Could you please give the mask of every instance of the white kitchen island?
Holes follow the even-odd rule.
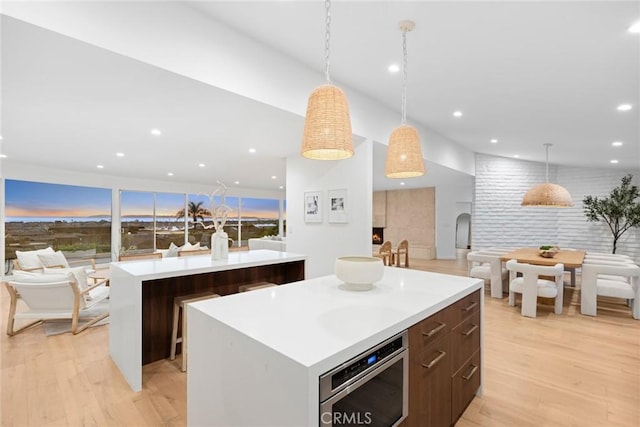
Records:
[[[236,294],[239,286],[266,281],[277,284],[288,283],[304,279],[306,255],[267,250],[231,252],[227,260],[212,260],[210,255],[120,262],[110,263],[110,355],[133,390],[138,392],[142,387],[142,365],[168,357],[170,350],[173,306],[174,297],[208,291],[222,295]]]
[[[375,284],[373,290],[361,292],[344,290],[344,285],[334,275],[222,298],[198,302],[189,306],[189,344],[187,382],[187,424],[193,426],[316,426],[319,419],[319,376],[355,356],[475,292],[482,299],[482,280],[390,267],[386,267],[383,279]]]

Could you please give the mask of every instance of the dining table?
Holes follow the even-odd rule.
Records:
[[[514,259],[521,263],[546,266],[553,266],[558,263],[562,263],[565,269],[571,273],[571,285],[575,287],[575,270],[582,266],[586,252],[579,250],[566,250],[561,249],[552,257],[543,257],[540,253],[538,248],[525,247],[514,250],[501,256],[501,261],[505,262]]]

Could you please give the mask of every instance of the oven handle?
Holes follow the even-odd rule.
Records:
[[[331,408],[335,402],[359,388],[372,378],[395,363],[402,358],[403,364],[403,413],[401,419],[393,426],[396,426],[407,417],[408,413],[408,351],[406,347],[394,357],[386,361],[367,373],[356,381],[330,397],[320,404],[320,415],[326,412],[331,412]],[[332,424],[323,423],[321,418],[320,425],[325,426],[331,426]]]

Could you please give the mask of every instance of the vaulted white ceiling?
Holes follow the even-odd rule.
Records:
[[[624,1],[580,2],[388,2],[336,1],[332,8],[331,67],[333,80],[350,91],[356,91],[397,112],[399,123],[401,73],[391,75],[386,69],[391,62],[401,63],[401,34],[396,25],[400,19],[414,19],[417,28],[408,35],[408,120],[433,130],[472,151],[510,157],[517,154],[524,160],[544,161],[544,143],[552,143],[550,163],[571,166],[633,168],[640,167],[640,35],[626,32],[629,25],[640,19],[640,3]],[[303,123],[301,116],[206,84],[3,15],[2,26],[2,152],[8,156],[2,163],[16,162],[122,176],[201,183],[220,180],[250,188],[275,189],[284,184],[285,157],[298,152]],[[249,37],[313,70],[324,70],[324,2],[277,2],[184,2],[188,8]],[[438,179],[463,179],[463,175],[429,163],[427,177],[408,183],[412,186],[429,185]],[[398,184],[382,177],[383,144],[374,149],[375,169],[374,188],[389,188]],[[633,110],[619,113],[615,106],[630,102]],[[429,161],[429,132],[421,134]],[[148,133],[151,128],[162,128],[163,136],[155,137]],[[233,52],[234,45],[228,40],[216,40]],[[454,109],[464,112],[461,118],[452,117]],[[624,141],[623,147],[613,148],[612,141]],[[303,104],[309,94],[300,93]],[[617,166],[608,162],[618,158]]]

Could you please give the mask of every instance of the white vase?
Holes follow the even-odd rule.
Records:
[[[213,260],[228,259],[228,234],[223,231],[217,231],[211,235],[211,256]]]

